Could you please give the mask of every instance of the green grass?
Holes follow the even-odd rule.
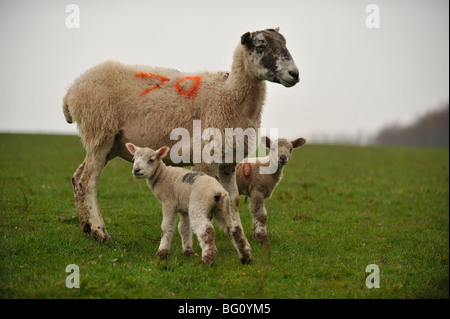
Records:
[[[306,145],[294,153],[293,160],[285,169],[284,178],[266,205],[269,214],[268,223],[270,250],[251,239],[251,220],[248,206],[241,197],[240,211],[244,229],[254,252],[254,264],[241,265],[232,244],[223,232],[217,231],[216,243],[219,250],[214,267],[203,266],[199,257],[183,257],[178,232],[174,237],[170,257],[162,263],[155,257],[160,233],[161,207],[142,180],[135,180],[131,174],[131,164],[117,158],[107,166],[100,179],[98,201],[113,242],[104,246],[82,232],[76,212],[70,180],[73,173],[84,158],[84,151],[78,138],[70,136],[22,135],[0,134],[0,298],[449,298],[449,149],[435,149]],[[376,263],[380,268],[380,289],[368,289],[365,285],[365,267]],[[65,288],[67,264],[77,264],[80,269],[80,289]],[[195,250],[200,255],[200,248],[195,240]]]

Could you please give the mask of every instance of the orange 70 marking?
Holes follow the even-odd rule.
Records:
[[[197,95],[202,78],[201,76],[185,76],[187,77],[180,78],[175,85],[175,87],[179,94],[184,95],[191,98],[195,97]],[[161,75],[143,72],[139,72],[135,74],[136,77],[147,78],[156,78],[162,81],[151,87],[146,89],[140,93],[140,96],[143,96],[150,92],[159,88],[166,83],[170,81],[170,79]],[[190,89],[182,89],[180,86],[181,83],[186,80],[190,80],[194,82]]]

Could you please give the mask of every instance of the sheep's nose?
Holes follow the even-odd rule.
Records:
[[[287,157],[286,155],[281,155],[280,158],[282,161],[286,161]]]
[[[137,168],[133,170],[133,172],[135,175],[139,173],[140,173],[141,169]]]
[[[289,70],[289,74],[294,78],[294,80],[298,82],[299,80],[299,74],[298,70],[291,70],[290,72]]]

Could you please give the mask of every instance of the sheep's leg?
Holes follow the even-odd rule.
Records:
[[[73,177],[72,178],[72,185],[74,185],[78,183],[85,166],[85,161],[83,161],[74,173]]]
[[[215,232],[213,227],[212,222],[208,217],[208,212],[194,208],[189,210],[190,225],[191,225],[193,231],[197,237],[201,247],[202,251],[202,260],[204,264],[212,265],[214,261],[214,257],[217,252],[217,249],[215,245]]]
[[[236,174],[235,170],[236,164],[223,164],[219,169],[219,175],[221,184],[228,193],[230,197],[229,202],[230,214],[232,218],[233,226],[231,229],[231,237],[233,242],[236,246],[240,254],[241,261],[244,263],[252,263],[252,257],[251,248],[245,235],[240,218],[239,211],[239,195],[238,188],[236,182]]]
[[[183,254],[187,256],[191,255],[195,252],[194,251],[192,247],[192,233],[190,227],[189,219],[189,215],[182,212],[181,216],[180,221],[178,225],[178,231],[181,237],[182,243]]]
[[[253,238],[263,243],[268,241],[268,237],[266,228],[267,212],[265,208],[264,197],[258,192],[252,192],[251,197],[251,209],[253,228],[252,226]]]
[[[230,206],[233,217],[237,224],[242,228],[242,224],[240,219],[239,210],[239,194],[237,185],[236,180],[236,174],[235,170],[236,164],[225,164],[220,167],[219,172],[219,176],[221,184],[228,193],[230,197]]]
[[[83,189],[79,183],[80,178],[85,166],[85,160],[78,168],[75,172],[71,180],[76,204],[79,218],[83,231],[90,234],[89,215],[87,210],[84,206],[84,193]]]
[[[234,246],[238,252],[240,259],[242,263],[252,263],[252,254],[250,246],[245,236],[241,226],[236,223],[233,218],[230,211],[229,197],[227,195],[223,200],[223,206],[215,212],[214,216],[221,227],[223,227],[230,238]]]
[[[161,241],[156,255],[162,259],[166,258],[169,253],[172,237],[175,229],[175,225],[176,210],[172,208],[164,207],[163,205],[163,218],[161,226]]]
[[[107,242],[112,239],[106,230],[105,224],[99,210],[97,200],[97,193],[98,181],[101,173],[107,162],[107,156],[111,147],[113,140],[109,143],[105,143],[100,147],[92,151],[88,151],[85,160],[75,172],[72,179],[72,183],[74,190],[76,204],[79,218],[84,232],[88,233],[95,238],[103,242]]]

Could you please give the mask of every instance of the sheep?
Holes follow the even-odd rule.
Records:
[[[269,154],[266,158],[253,158],[251,161],[248,157],[236,166],[236,177],[239,193],[241,195],[250,196],[252,220],[252,232],[255,239],[261,242],[268,242],[266,227],[267,212],[264,203],[265,199],[270,198],[275,188],[281,180],[283,175],[283,170],[286,164],[290,161],[292,154],[292,150],[301,146],[307,142],[304,138],[300,138],[290,141],[286,139],[279,139],[273,142],[267,137],[262,137],[261,139],[264,145],[271,150]],[[260,174],[260,167],[269,165],[269,157],[278,164],[277,170],[272,174]]]
[[[183,254],[188,255],[193,254],[191,228],[196,235],[202,249],[202,259],[205,264],[213,265],[214,256],[217,251],[214,241],[214,229],[212,223],[213,216],[226,231],[239,254],[240,259],[243,264],[252,262],[252,254],[250,246],[244,235],[241,226],[234,221],[231,213],[228,194],[219,182],[214,178],[199,172],[193,172],[184,168],[168,166],[162,161],[169,151],[169,147],[162,147],[155,151],[149,148],[141,148],[131,143],[127,143],[126,147],[134,157],[134,162],[132,172],[136,178],[145,178],[150,189],[162,204],[163,214],[163,219],[161,227],[161,241],[157,254],[162,260],[168,255],[175,224],[175,216],[178,211],[181,215],[180,222],[178,228],[182,241]]]
[[[291,87],[299,83],[299,71],[286,47],[286,41],[277,28],[245,33],[235,49],[231,72],[205,72],[197,74],[184,73],[172,69],[133,65],[126,65],[113,61],[108,61],[93,67],[78,77],[68,90],[63,100],[63,112],[68,123],[77,123],[81,141],[86,151],[86,158],[76,170],[71,180],[78,214],[83,231],[102,242],[110,242],[111,238],[107,231],[97,203],[97,191],[98,181],[102,171],[109,161],[117,156],[131,163],[132,157],[125,147],[126,142],[155,149],[161,145],[173,146],[176,141],[170,139],[170,133],[176,128],[186,128],[192,136],[193,120],[201,120],[205,127],[217,128],[223,133],[225,128],[259,129],[262,110],[266,92],[266,80]],[[234,171],[230,174],[224,172],[223,165],[216,163],[209,164],[202,162],[194,165],[196,171],[219,177],[221,183],[229,194],[232,212],[239,224],[239,198]],[[192,155],[190,163],[180,162],[179,166],[192,165]],[[173,164],[169,156],[164,159],[167,164]]]

